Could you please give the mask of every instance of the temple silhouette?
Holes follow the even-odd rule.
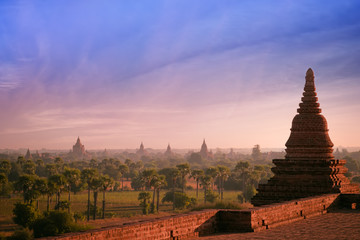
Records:
[[[252,198],[251,203],[256,206],[286,201],[294,199],[330,193],[359,193],[359,185],[351,184],[348,178],[344,175],[348,169],[344,167],[346,160],[335,159],[333,153],[333,144],[328,134],[328,128],[326,119],[321,113],[319,106],[314,79],[315,79],[313,70],[309,68],[306,73],[306,79],[303,96],[295,117],[292,122],[291,133],[286,145],[286,152],[285,159],[274,159],[273,162],[276,166],[271,169],[275,175],[265,184],[260,184],[258,188],[258,193]]]

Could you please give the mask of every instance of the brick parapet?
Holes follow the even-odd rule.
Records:
[[[207,210],[147,220],[98,229],[90,230],[85,232],[64,234],[56,237],[42,238],[46,239],[79,240],[89,239],[94,240],[100,240],[129,239],[133,240],[140,239],[188,239],[220,232],[248,232],[265,230],[282,224],[286,224],[313,216],[325,214],[333,208],[345,207],[354,209],[360,207],[360,194],[327,194],[323,195],[299,199],[241,210],[227,210],[223,209]]]

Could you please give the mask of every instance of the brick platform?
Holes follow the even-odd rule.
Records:
[[[324,215],[317,216],[289,224],[284,225],[264,231],[258,232],[214,235],[213,236],[201,237],[200,240],[240,240],[259,239],[257,240],[270,239],[305,240],[309,239],[340,240],[344,239],[351,240],[360,239],[360,211],[358,210],[339,209]]]
[[[86,232],[65,234],[61,236],[45,238],[46,239],[81,240],[85,239],[96,240],[109,240],[122,239],[126,240],[145,239],[190,239],[213,234],[228,232],[256,232],[269,229],[282,225],[293,226],[293,222],[306,219],[316,216],[326,214],[329,210],[332,211],[343,207],[352,208],[360,215],[360,211],[356,210],[360,208],[360,194],[351,194],[347,195],[333,194],[327,194],[325,195],[312,197],[248,209],[242,210],[207,210],[149,220],[140,221],[122,225],[92,230]],[[339,223],[338,228],[343,227]]]

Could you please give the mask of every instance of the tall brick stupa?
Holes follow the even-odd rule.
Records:
[[[251,199],[252,205],[257,206],[317,195],[329,193],[359,193],[359,185],[351,184],[348,178],[343,174],[347,172],[347,167],[344,167],[346,160],[335,159],[333,155],[333,144],[328,134],[328,128],[326,119],[321,113],[319,106],[314,79],[314,72],[310,67],[306,73],[306,79],[303,96],[295,117],[292,122],[291,133],[286,145],[286,152],[285,159],[274,159],[273,162],[276,166],[272,168],[274,175],[266,184],[260,184],[258,188],[258,193]]]

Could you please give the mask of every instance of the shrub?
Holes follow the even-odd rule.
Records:
[[[142,208],[143,214],[147,215],[149,212],[150,205],[149,201],[151,197],[150,193],[146,192],[140,192],[138,196],[138,200],[140,201],[140,205]]]
[[[29,240],[33,239],[32,234],[29,230],[30,229],[25,228],[24,229],[18,230],[15,231],[12,236],[5,238],[8,240]]]
[[[237,198],[240,203],[244,203],[245,202],[245,198],[243,194],[244,193],[239,193],[241,194],[238,194]]]
[[[250,185],[247,185],[245,190],[244,193],[243,192],[246,201],[250,201],[252,197],[256,194],[256,188],[252,185],[248,184]]]
[[[175,202],[174,204],[176,209],[182,209],[191,207],[195,205],[197,201],[195,198],[191,198],[186,195],[185,193],[179,192],[175,192]],[[172,193],[171,191],[166,193],[162,200],[163,204],[165,202],[173,202],[173,191]]]
[[[85,215],[80,212],[75,212],[73,215],[74,219],[76,223],[80,220],[80,221],[85,220]]]
[[[78,231],[82,229],[82,228],[75,224],[73,219],[71,215],[69,213],[61,211],[51,211],[45,216],[41,218],[38,218],[33,224],[34,237],[39,237],[52,236],[68,232]]]
[[[15,223],[20,225],[24,227],[24,228],[29,227],[31,227],[33,223],[40,215],[39,211],[32,205],[30,204],[15,203],[15,206],[13,210],[13,213],[15,217],[13,219]]]
[[[224,202],[209,203],[205,204],[201,204],[197,205],[190,210],[193,211],[197,211],[205,209],[242,209],[249,208],[253,205],[249,204],[242,204],[235,202],[226,202],[222,201]]]
[[[59,201],[55,206],[55,210],[65,210],[69,209],[70,204],[69,203],[68,201]]]
[[[215,192],[211,190],[208,190],[206,193],[206,201],[207,201],[212,203],[216,201],[217,198],[218,200],[218,194]]]

